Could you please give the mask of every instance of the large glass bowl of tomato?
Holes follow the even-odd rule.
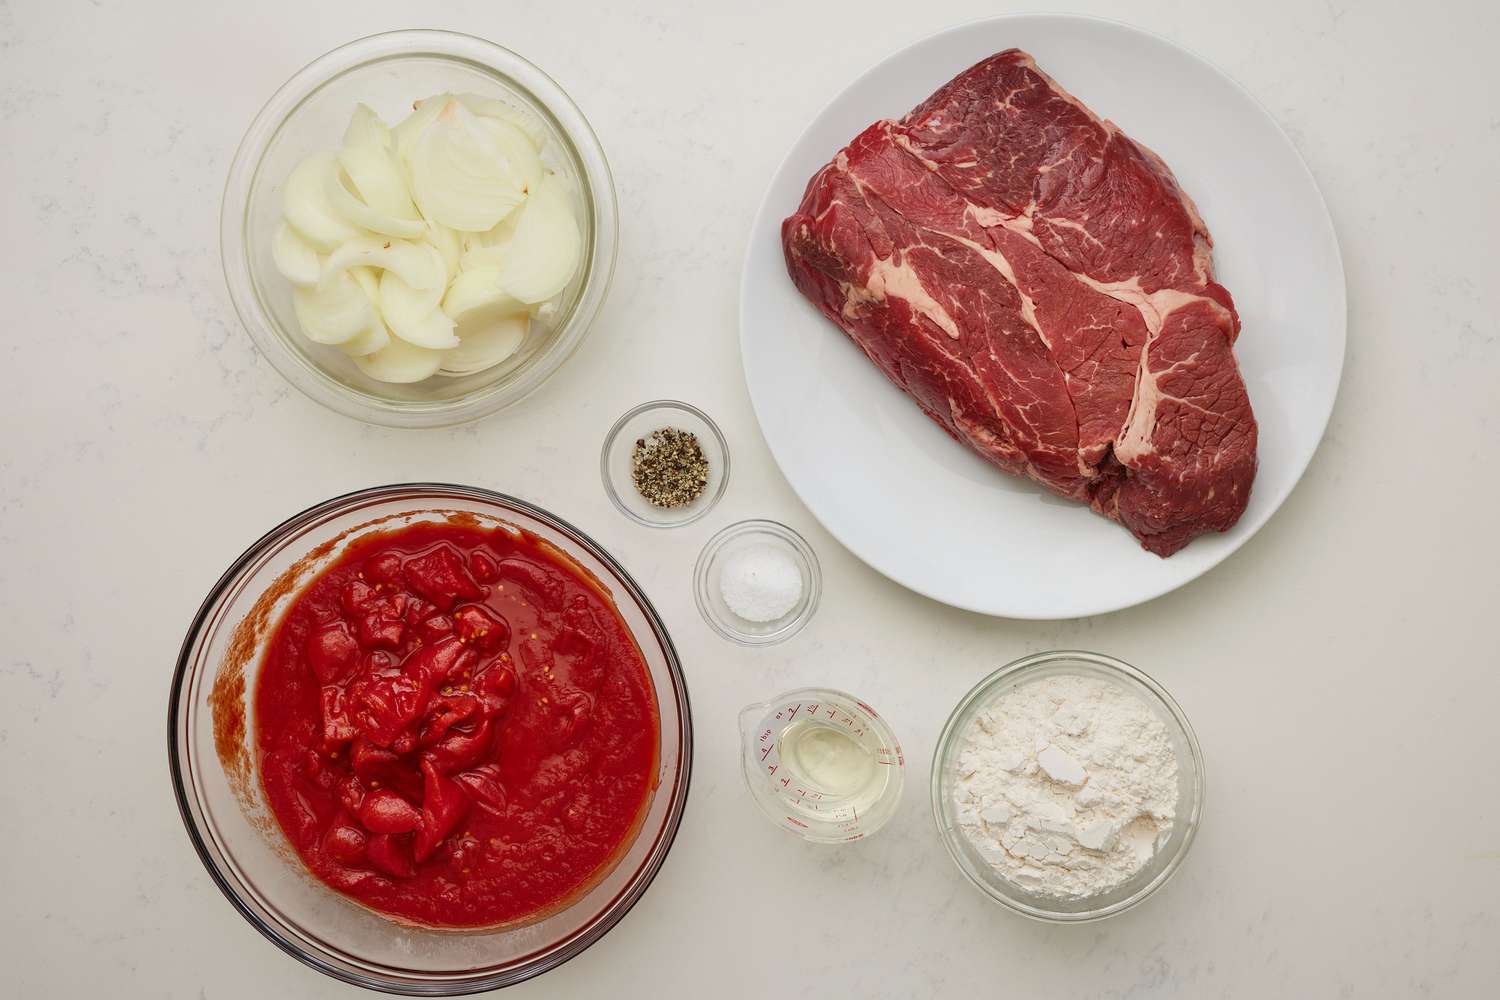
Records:
[[[465,485],[411,484],[373,488],[326,501],[283,522],[246,550],[214,585],[191,624],[173,677],[168,714],[171,781],[191,842],[215,883],[250,924],[287,953],[332,977],[367,988],[409,995],[458,995],[511,985],[573,958],[614,926],[643,894],[665,859],[681,820],[690,774],[692,730],[684,676],[669,634],[644,593],[619,564],[583,532],[537,506]]]

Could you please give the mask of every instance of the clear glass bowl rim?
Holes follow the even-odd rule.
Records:
[[[633,407],[616,420],[606,435],[601,449],[600,470],[606,494],[615,508],[631,520],[646,527],[662,529],[686,526],[702,518],[714,508],[726,492],[730,476],[731,458],[727,441],[717,423],[705,412],[693,404],[674,399],[661,399],[644,402]],[[703,422],[713,437],[722,455],[722,466],[716,487],[701,506],[688,517],[674,521],[654,521],[640,516],[623,502],[610,474],[610,455],[617,439],[627,424],[638,416],[659,409],[677,409],[691,414]]]
[[[1164,886],[1181,867],[1197,835],[1205,799],[1206,785],[1203,755],[1196,733],[1178,703],[1165,688],[1139,668],[1109,655],[1081,650],[1051,650],[1025,656],[1000,667],[981,680],[964,695],[950,714],[941,731],[934,751],[930,787],[930,797],[934,820],[944,847],[964,877],[990,898],[1021,915],[1044,922],[1061,923],[1081,923],[1104,919],[1136,906]],[[956,839],[962,834],[945,826],[943,808],[942,768],[958,735],[958,722],[976,702],[981,701],[1002,685],[1014,682],[1021,675],[1040,668],[1070,661],[1086,663],[1107,673],[1115,673],[1140,684],[1156,697],[1180,728],[1194,765],[1194,791],[1191,811],[1181,819],[1185,827],[1183,838],[1175,853],[1155,877],[1126,898],[1089,911],[1065,912],[1034,906],[1001,891],[975,875],[963,861]]]
[[[298,961],[334,979],[376,992],[412,996],[458,996],[490,991],[535,978],[581,954],[616,926],[643,896],[660,871],[680,829],[689,791],[693,758],[693,728],[690,701],[681,662],[662,618],[633,577],[597,542],[569,522],[528,501],[484,488],[448,483],[414,482],[364,488],[330,498],[287,518],[248,547],[217,580],[195,614],[181,645],[169,690],[167,721],[168,763],[174,798],[190,842],[210,877],[236,911],[267,940]],[[660,642],[677,697],[681,747],[672,798],[655,845],[632,879],[611,904],[565,945],[528,962],[478,980],[456,980],[449,976],[428,986],[405,979],[400,983],[375,980],[337,966],[288,942],[255,914],[221,873],[192,815],[179,740],[189,739],[180,706],[195,648],[217,604],[256,560],[269,549],[354,505],[377,499],[394,500],[406,497],[429,499],[460,498],[512,508],[564,534],[612,570],[651,625],[656,639]]]
[[[544,71],[514,51],[478,36],[437,29],[406,29],[365,36],[336,47],[306,64],[281,85],[258,111],[237,147],[226,180],[220,215],[221,264],[234,311],[260,353],[283,378],[309,398],[341,414],[379,425],[406,428],[451,426],[483,418],[523,400],[552,376],[577,350],[599,314],[611,283],[617,259],[619,232],[617,192],[604,150],[586,117],[563,88]],[[506,384],[492,384],[453,399],[422,402],[385,400],[347,386],[293,350],[266,315],[250,272],[245,223],[249,197],[266,150],[288,117],[320,87],[346,72],[384,59],[423,55],[470,63],[522,90],[556,122],[581,166],[585,197],[594,215],[594,238],[584,284],[554,343]]]
[[[785,524],[765,518],[752,518],[731,523],[714,534],[702,547],[695,563],[693,574],[693,594],[701,616],[709,627],[724,638],[746,646],[772,645],[788,640],[801,631],[815,614],[821,599],[822,577],[820,564],[815,551],[802,535]],[[779,630],[765,635],[743,634],[718,619],[712,610],[708,586],[708,567],[711,559],[730,539],[750,531],[764,531],[780,537],[802,556],[809,569],[810,584],[806,607]]]

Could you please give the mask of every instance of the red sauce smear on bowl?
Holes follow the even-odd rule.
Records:
[[[646,663],[613,603],[585,571],[531,535],[452,522],[419,524],[361,538],[294,599],[270,641],[254,693],[259,772],[271,810],[309,870],[330,887],[399,920],[437,927],[474,927],[523,922],[564,906],[606,874],[635,835],[656,782],[659,718]]]

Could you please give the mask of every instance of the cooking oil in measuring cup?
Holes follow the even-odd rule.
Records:
[[[900,746],[889,726],[872,708],[850,694],[826,689],[801,689],[743,709],[740,719],[743,748],[742,762],[746,781],[756,802],[773,821],[804,838],[815,842],[845,842],[867,836],[881,827],[896,810],[902,788],[904,762]]]

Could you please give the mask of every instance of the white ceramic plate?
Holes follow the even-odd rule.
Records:
[[[1248,93],[1206,61],[1159,37],[1115,22],[1075,16],[1014,15],[963,25],[919,42],[870,70],[827,106],[793,147],[775,177],[754,223],[741,285],[741,344],[747,382],[761,429],[784,474],[807,506],[831,533],[870,566],[915,591],[960,608],[1007,617],[1053,619],[1104,613],[1152,599],[1197,578],[1232,553],[1266,522],[1291,491],[1318,446],[1333,404],[1343,363],[1346,314],[1344,277],[1334,230],[1316,184],[1286,135]],[[786,273],[779,237],[780,222],[795,209],[810,176],[873,120],[899,117],[963,69],[1009,46],[1025,49],[1063,86],[1163,157],[1196,201],[1214,237],[1216,275],[1234,296],[1244,327],[1235,349],[1260,429],[1259,469],[1248,508],[1233,531],[1199,538],[1165,561],[1145,551],[1123,527],[993,467],[945,434],[797,292]]]

